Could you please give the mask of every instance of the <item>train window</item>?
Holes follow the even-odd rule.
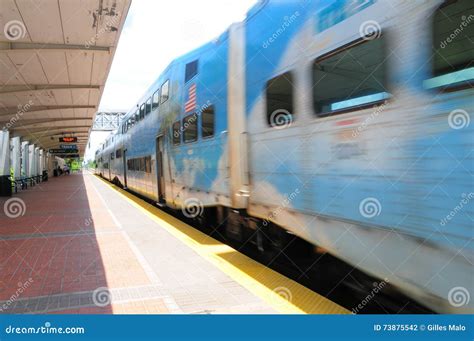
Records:
[[[173,124],[173,145],[179,145],[180,143],[181,130],[180,121],[178,121]]]
[[[202,112],[201,116],[201,120],[202,138],[206,138],[214,136],[215,124],[214,106],[213,108],[212,106],[207,108]]]
[[[113,160],[115,159],[115,155],[112,151],[112,153],[110,153],[110,159]]]
[[[145,170],[145,159],[146,158],[142,157],[138,159],[139,161],[139,171],[140,171],[144,172]]]
[[[145,108],[146,106],[144,102],[140,107],[139,114],[139,116],[140,120],[144,118],[145,114]]]
[[[185,143],[189,143],[193,142],[197,140],[197,123],[198,117],[196,114],[193,114],[189,115],[183,119],[183,129],[182,127],[183,135],[183,139]]]
[[[267,113],[267,122],[270,127],[276,127],[287,126],[293,122],[293,87],[292,76],[290,72],[287,72],[267,82],[266,87]]]
[[[158,109],[159,103],[159,90],[158,90],[153,94],[152,99],[152,110],[156,109],[157,107]]]
[[[146,158],[145,156],[145,172],[147,173],[151,173],[151,156],[147,156]]]
[[[161,103],[162,103],[166,102],[169,98],[169,80],[168,80],[162,85],[161,90]]]
[[[196,60],[187,64],[186,63],[185,72],[185,84],[195,76],[197,75],[198,71],[198,60]]]
[[[471,0],[459,0],[457,1],[445,1],[435,13],[433,19],[433,47],[432,78],[425,80],[423,86],[428,89],[443,89],[462,88],[474,85],[474,66],[472,62],[474,59],[474,24],[470,22],[474,20],[474,15],[466,15],[474,12],[474,2]]]
[[[122,157],[122,149],[118,149],[117,151],[116,149],[116,157],[117,159]]]
[[[313,94],[314,108],[317,115],[324,116],[362,109],[382,103],[391,96],[386,89],[386,61],[385,36],[380,37],[361,39],[316,59],[313,65]]]
[[[147,115],[151,112],[152,106],[152,102],[151,97],[147,100],[146,105],[146,110],[145,114]]]

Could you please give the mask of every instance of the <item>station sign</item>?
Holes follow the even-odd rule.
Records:
[[[59,142],[68,143],[74,143],[78,141],[77,137],[60,137],[59,140]]]
[[[63,149],[76,149],[76,150],[78,149],[76,144],[60,144],[60,148]]]
[[[49,149],[49,153],[54,154],[76,154],[78,153],[78,149]]]

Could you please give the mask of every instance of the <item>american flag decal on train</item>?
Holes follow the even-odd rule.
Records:
[[[188,99],[185,104],[185,113],[195,110],[197,105],[196,102],[197,97],[196,94],[196,84],[194,83],[189,87],[188,94]]]

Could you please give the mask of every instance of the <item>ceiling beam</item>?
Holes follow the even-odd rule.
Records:
[[[61,144],[60,143],[54,144],[48,143],[44,141],[38,140],[37,142],[41,144],[44,148],[60,148],[61,146]],[[85,149],[87,145],[87,142],[79,142],[78,143],[74,143],[78,148],[76,149]]]
[[[36,124],[40,124],[54,122],[70,121],[79,120],[92,120],[92,119],[91,115],[87,117],[54,117],[50,118],[38,119],[37,117],[29,118],[19,118],[14,125],[21,126],[27,126]],[[8,118],[4,118],[0,117],[0,124],[5,124],[9,122],[10,121]]]
[[[61,44],[39,43],[13,42],[0,42],[0,53],[6,53],[19,50],[60,50],[62,51],[69,50],[101,52],[111,53],[111,47],[105,46],[91,46],[84,44],[74,45],[76,44]]]
[[[58,137],[56,138],[63,137],[71,137],[69,136],[77,137],[88,136],[88,132],[83,131],[79,132],[72,132],[70,131],[66,132],[62,131],[64,132],[59,132],[44,134],[42,134],[42,138],[45,137],[49,138],[52,137]]]
[[[16,93],[25,92],[41,91],[46,90],[59,90],[68,89],[72,90],[81,89],[93,89],[100,90],[101,85],[81,85],[59,84],[45,84],[43,85],[6,85],[0,88],[0,94]]]
[[[32,106],[26,110],[26,108],[23,112],[22,110],[14,107],[8,108],[0,109],[0,117],[3,116],[8,116],[17,114],[20,112],[24,113],[22,114],[33,112],[44,111],[48,111],[68,109],[95,109],[96,107],[97,106],[89,105],[56,105],[54,106]]]
[[[82,126],[75,126],[53,127],[44,127],[35,129],[23,128],[15,128],[12,130],[14,134],[15,133],[19,131],[23,131],[23,135],[31,135],[36,133],[47,132],[55,132],[54,136],[55,135],[56,135],[65,131],[65,130],[69,130],[70,131],[69,135],[73,135],[78,132],[77,128],[81,132],[86,132],[90,129],[90,125],[84,126],[85,125]],[[67,135],[69,134],[64,134]]]

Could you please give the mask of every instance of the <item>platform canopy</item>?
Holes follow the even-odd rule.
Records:
[[[59,138],[65,136],[77,136],[79,153],[83,154],[94,118],[104,87],[123,25],[129,9],[131,0],[83,0],[79,1],[63,0],[0,0],[0,129],[8,129],[12,136],[18,136],[47,150],[59,147]]]

